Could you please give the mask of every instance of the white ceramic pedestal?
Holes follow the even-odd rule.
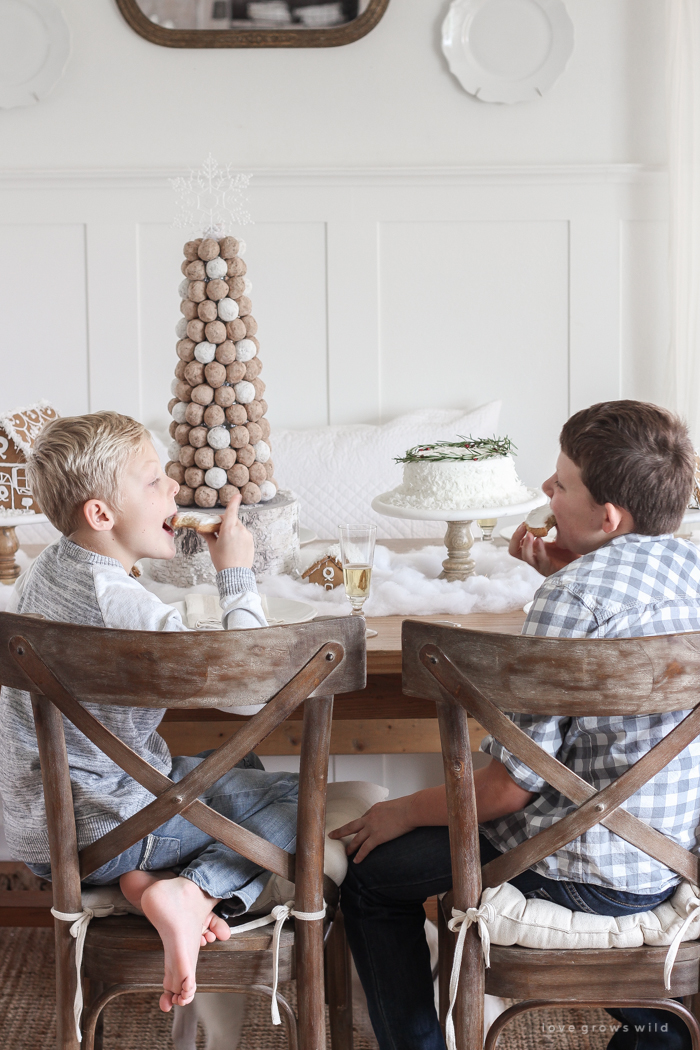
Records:
[[[21,570],[14,557],[19,548],[19,544],[15,531],[16,526],[45,524],[49,521],[45,515],[34,513],[26,513],[23,514],[0,515],[0,585],[13,585],[20,574]]]
[[[438,578],[462,581],[475,574],[475,564],[470,552],[474,541],[471,529],[472,522],[479,519],[496,519],[500,517],[523,514],[547,502],[547,497],[539,490],[530,489],[531,498],[521,503],[497,507],[471,508],[460,510],[435,510],[398,506],[384,501],[392,493],[384,493],[373,500],[372,507],[376,512],[388,516],[413,520],[436,521],[446,521],[447,529],[444,541],[448,555],[443,564],[443,571]]]

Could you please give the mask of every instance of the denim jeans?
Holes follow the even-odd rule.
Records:
[[[448,827],[442,826],[420,828],[375,848],[359,865],[351,861],[341,891],[341,902],[349,943],[367,999],[371,1021],[381,1050],[446,1050],[435,1009],[429,952],[424,933],[424,900],[452,888]],[[511,880],[526,896],[549,899],[572,910],[617,916],[649,910],[673,893],[673,888],[657,895],[639,895],[586,884],[555,881],[528,870]],[[666,1011],[624,1009],[609,1012],[621,1023],[607,1050],[690,1050],[690,1035],[681,1019]],[[480,836],[481,860],[484,864],[500,854],[484,837]]]
[[[235,899],[233,913],[246,911],[263,890],[270,873],[218,842],[178,814],[164,823],[145,838],[88,876],[84,881],[84,885],[103,885],[117,882],[122,874],[137,869],[149,871],[170,869],[191,880],[212,897]],[[199,797],[211,808],[248,830],[288,851],[295,850],[298,782],[297,773],[267,773],[256,755],[251,753]],[[212,752],[208,751],[196,756],[174,756],[170,778],[177,783]],[[50,865],[30,865],[32,871],[42,877],[50,877]]]

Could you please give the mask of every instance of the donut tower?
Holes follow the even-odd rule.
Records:
[[[207,508],[228,504],[238,490],[245,505],[270,501],[277,493],[270,448],[270,426],[266,417],[265,384],[260,377],[262,366],[258,356],[257,323],[251,313],[251,283],[246,276],[247,267],[241,256],[244,245],[233,236],[219,238],[207,237],[186,242],[181,270],[185,277],[179,287],[182,317],[176,326],[178,360],[171,389],[174,396],[169,403],[171,444],[166,473],[181,485],[175,500],[180,505]]]

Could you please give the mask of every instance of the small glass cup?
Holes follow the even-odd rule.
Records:
[[[369,524],[339,526],[342,568],[346,595],[352,607],[352,615],[364,615],[362,611],[364,603],[369,596],[376,535],[376,525]],[[371,629],[366,629],[366,637],[375,637],[377,632]]]

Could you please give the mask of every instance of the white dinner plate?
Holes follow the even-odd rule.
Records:
[[[304,527],[300,527],[299,531],[300,545],[303,546],[314,541],[319,538],[313,530]]]
[[[302,623],[311,621],[315,615],[315,609],[307,603],[280,597],[260,595],[264,613],[270,626],[276,626]],[[168,603],[179,612],[184,622],[186,623],[186,604],[184,600]],[[205,620],[206,625],[202,629],[216,630],[223,629],[222,625],[212,617]]]

